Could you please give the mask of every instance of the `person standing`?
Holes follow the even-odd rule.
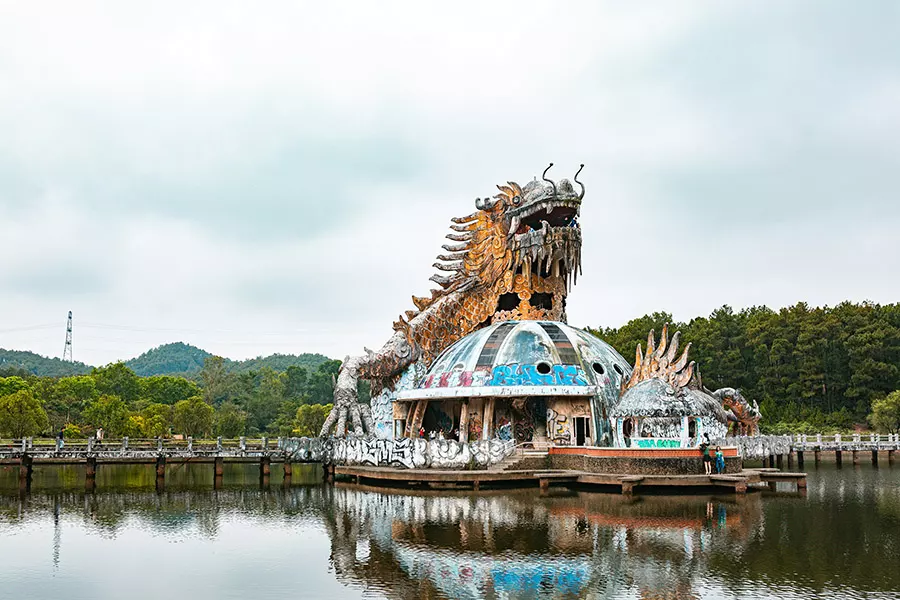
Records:
[[[58,444],[58,448],[61,449],[64,447],[64,431],[61,427],[57,435]]]
[[[700,448],[702,452],[702,457],[704,469],[704,473],[707,475],[711,475],[712,465],[712,461],[709,448],[710,444],[706,441],[705,441],[700,444]]]
[[[725,467],[724,455],[720,447],[716,446],[715,457],[716,473],[720,474],[724,473]]]

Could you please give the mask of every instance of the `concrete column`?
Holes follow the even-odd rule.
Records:
[[[858,454],[857,450],[852,450],[852,464],[857,466],[858,462]]]
[[[31,456],[27,454],[23,454],[20,459],[19,477],[20,483],[25,483],[26,485],[30,485],[33,473],[33,460]]]
[[[836,465],[839,467],[843,466],[842,465],[842,454],[841,450],[836,450],[835,453],[835,457]]]
[[[888,463],[891,467],[894,463],[895,458],[894,457],[895,450],[888,450]]]
[[[479,491],[480,489],[480,482],[479,480],[475,480],[474,482],[473,480],[473,490],[475,491]]]
[[[784,455],[779,453],[776,457],[777,464],[777,468],[782,471],[784,464]]]
[[[156,458],[156,474],[158,478],[164,478],[165,476],[166,460],[166,456],[161,455]]]
[[[260,460],[260,475],[267,478],[270,474],[270,463],[271,459],[267,456],[263,456]]]
[[[768,467],[771,468],[775,468],[776,461],[775,459],[775,455],[770,454],[769,457],[769,462]]]
[[[539,482],[540,493],[543,495],[547,494],[549,489],[549,479],[541,478]],[[624,492],[624,483],[623,485],[623,494]]]
[[[787,455],[787,463],[789,468],[791,468],[793,464],[793,451],[789,451]]]
[[[292,463],[288,461],[283,462],[284,476],[286,479],[290,479],[292,476]]]
[[[801,470],[802,469],[804,468],[804,452],[802,451],[797,451],[798,466]]]
[[[85,472],[86,478],[90,479],[95,477],[96,473],[97,465],[95,457],[88,457],[86,460]]]
[[[459,441],[463,443],[468,442],[469,407],[469,400],[465,399],[462,403],[460,415],[459,436]]]
[[[820,450],[816,449],[815,451],[814,449],[814,462],[817,467],[818,467],[820,460]]]
[[[878,450],[876,449],[871,451],[871,455],[872,465],[875,467],[879,466],[878,465]]]
[[[482,439],[487,440],[491,439],[493,435],[493,421],[495,398],[491,397],[486,399],[484,407],[483,426],[483,434]]]
[[[223,476],[224,468],[224,459],[221,457],[215,457],[214,462],[214,476],[218,478]]]

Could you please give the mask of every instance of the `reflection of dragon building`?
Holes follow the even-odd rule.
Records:
[[[331,501],[336,509],[326,517],[336,574],[346,582],[389,590],[388,595],[402,598],[415,584],[421,597],[477,598],[481,597],[554,598],[582,597],[613,598],[638,594],[648,598],[691,598],[699,583],[711,585],[709,559],[716,553],[731,557],[731,545],[745,546],[761,519],[760,503],[750,498],[731,504],[712,499],[707,503],[692,499],[656,497],[635,503],[618,496],[579,495],[545,498],[538,502],[528,492],[474,497],[462,496],[367,493],[350,487],[334,489]]]
[[[694,363],[687,362],[687,349],[677,357],[678,333],[669,345],[665,330],[657,348],[651,333],[646,355],[640,353],[634,370],[616,350],[593,335],[565,325],[566,295],[581,269],[581,231],[577,221],[585,191],[575,175],[578,193],[569,180],[551,181],[545,169],[542,181],[534,180],[523,187],[509,181],[494,198],[476,200],[477,212],[452,220],[450,239],[434,266],[447,274],[430,278],[440,286],[427,297],[412,297],[416,309],[394,323],[395,333],[380,350],[344,359],[335,387],[334,408],[322,428],[321,435],[367,434],[383,438],[414,438],[425,434],[464,442],[495,439],[580,446],[590,445],[695,446],[704,433],[713,438],[724,437],[730,419],[735,433],[753,432],[758,414],[732,389],[711,392],[703,387]],[[358,379],[371,381],[372,405],[357,403]]]

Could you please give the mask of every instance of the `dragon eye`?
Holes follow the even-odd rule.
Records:
[[[513,204],[517,206],[521,204],[521,197],[517,195],[515,196],[514,196],[512,200]]]

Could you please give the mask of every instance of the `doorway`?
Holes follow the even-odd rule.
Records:
[[[575,430],[575,446],[582,446],[586,445],[586,441],[590,440],[590,417],[577,416],[573,418]]]

